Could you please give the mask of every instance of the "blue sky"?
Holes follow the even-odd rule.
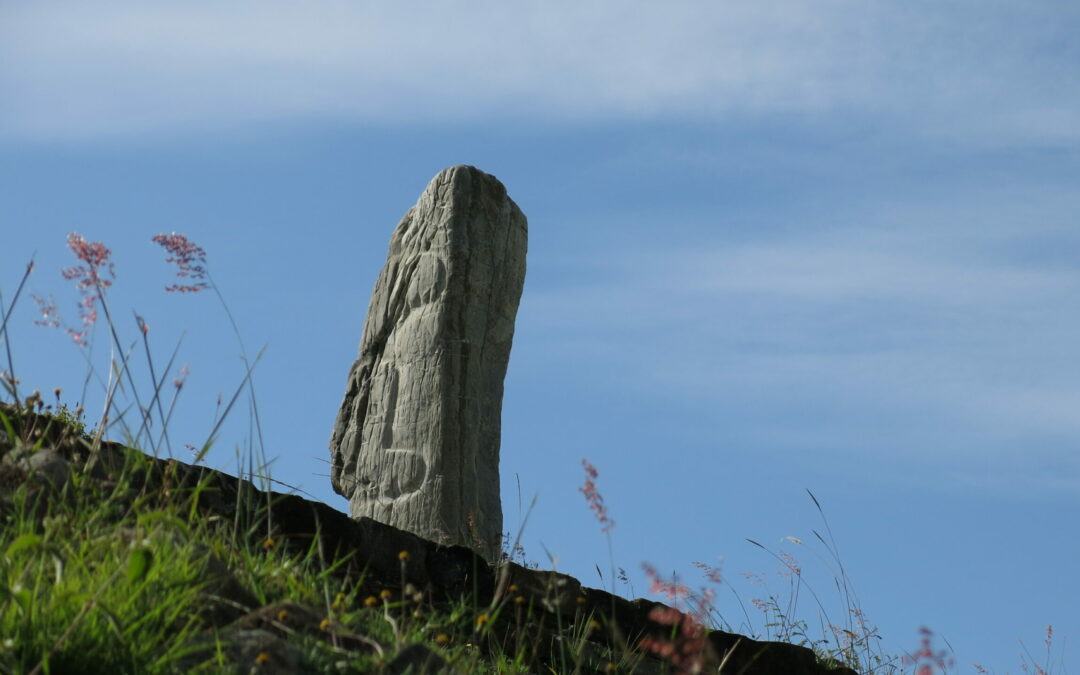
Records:
[[[1080,87],[1080,5],[1064,2],[573,2],[262,2],[0,2],[0,289],[8,301],[31,255],[37,255],[30,291],[55,297],[68,322],[77,320],[75,291],[57,272],[74,263],[63,242],[71,230],[111,247],[118,274],[109,298],[129,341],[136,338],[131,309],[145,317],[159,368],[183,334],[178,360],[191,368],[170,433],[175,445],[205,441],[219,391],[229,397],[244,371],[227,319],[211,294],[179,297],[161,291],[172,279],[152,235],[180,231],[208,250],[210,272],[236,317],[250,352],[268,346],[254,377],[273,476],[342,509],[326,478],[329,434],[392,228],[439,169],[466,162],[498,176],[530,220],[528,272],[506,386],[501,457],[505,524],[514,531],[534,494],[539,496],[522,539],[529,558],[598,586],[610,583],[608,547],[580,492],[583,456],[594,464],[613,518],[613,557],[643,595],[642,561],[699,584],[692,561],[718,562],[746,608],[721,586],[718,609],[735,628],[762,633],[765,621],[748,600],[767,594],[739,574],[760,573],[786,598],[777,563],[745,538],[794,554],[835,624],[844,614],[812,531],[825,532],[806,488],[823,503],[846,571],[887,653],[916,648],[924,625],[953,645],[960,673],[979,663],[998,672],[1019,672],[1021,639],[1042,663],[1046,625],[1055,626],[1054,660],[1076,665],[1080,483]],[[23,297],[10,327],[15,367],[24,384],[78,399],[85,359],[62,332],[32,325],[35,305]],[[230,470],[252,437],[243,410],[225,428],[208,461]],[[819,636],[816,604],[804,589],[797,611]],[[89,356],[103,373],[109,346],[100,332]]]

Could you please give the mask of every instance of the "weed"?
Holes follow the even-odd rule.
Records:
[[[935,671],[945,674],[955,663],[947,650],[934,650],[933,641],[934,632],[923,626],[920,630],[921,637],[919,649],[911,654],[905,655],[903,661],[906,666],[914,667],[914,675],[934,675]]]
[[[614,527],[615,521],[610,516],[602,496],[597,487],[596,482],[600,472],[586,459],[582,459],[582,464],[586,475],[584,483],[579,490],[584,496],[588,504],[601,526],[601,531],[605,536],[607,542],[611,583],[611,592],[614,596],[617,591],[615,587],[616,577],[611,532]],[[603,583],[603,576],[597,566],[597,571]]]

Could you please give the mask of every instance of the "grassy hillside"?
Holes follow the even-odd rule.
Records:
[[[691,616],[654,602],[626,600],[584,587],[566,576],[526,569],[505,559],[492,566],[465,549],[442,547],[379,524],[355,525],[342,515],[297,497],[260,491],[249,481],[94,439],[66,410],[47,411],[38,398],[19,405],[0,404],[0,590],[1,672],[11,673],[313,672],[614,673],[710,672],[779,673],[851,673],[827,658],[817,662],[811,651],[704,630]]]

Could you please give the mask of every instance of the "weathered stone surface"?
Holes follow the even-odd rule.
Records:
[[[333,489],[349,498],[352,518],[369,517],[438,542],[469,546],[491,559],[499,554],[502,522],[499,483],[499,451],[503,386],[524,278],[527,241],[527,220],[497,179],[470,166],[456,166],[438,173],[393,232],[387,261],[378,278],[363,329],[359,357],[350,371],[346,392],[331,437]]]

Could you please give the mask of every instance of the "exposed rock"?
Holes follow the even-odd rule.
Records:
[[[349,633],[344,631],[327,617],[325,612],[295,602],[283,601],[259,607],[240,618],[229,626],[229,630],[264,630],[286,638],[292,635],[308,635],[351,652],[361,654],[369,654],[375,652],[374,646],[375,642],[363,636]]]
[[[14,493],[23,485],[32,495],[46,492],[56,495],[70,482],[71,472],[70,464],[63,454],[49,447],[42,447],[38,449],[21,444],[16,444],[12,447],[0,449],[0,514],[6,513],[11,506]],[[48,509],[47,501],[43,499],[31,500],[30,512],[36,517],[45,513]]]
[[[258,606],[258,598],[239,581],[228,566],[219,558],[203,547],[198,547],[201,553],[206,556],[202,564],[200,577],[203,582],[202,595],[208,600],[202,611],[203,618],[209,625],[221,625],[234,618],[246,608]]]
[[[304,667],[304,658],[301,651],[278,634],[263,629],[229,629],[214,639],[206,639],[182,659],[185,667],[207,673],[208,664],[226,668],[228,672],[292,675],[313,671]]]
[[[412,644],[402,649],[398,654],[385,668],[386,675],[451,675],[458,672],[454,669],[439,655],[423,644]]]
[[[527,220],[497,179],[470,166],[456,166],[438,173],[393,232],[388,257],[375,285],[363,330],[359,357],[350,371],[346,391],[331,438],[333,489],[350,499],[350,516],[369,517],[439,542],[469,546],[493,561],[501,551],[502,522],[499,481],[499,451],[503,386],[525,272]]]
[[[250,612],[236,621],[230,627],[236,630],[266,630],[283,636],[293,633],[312,633],[317,632],[322,617],[312,609],[303,605],[293,602],[284,601],[260,607]]]
[[[37,449],[26,447],[16,447],[3,456],[2,461],[23,471],[37,480],[46,482],[57,488],[61,488],[70,479],[70,467],[66,458],[54,449],[44,447]]]

